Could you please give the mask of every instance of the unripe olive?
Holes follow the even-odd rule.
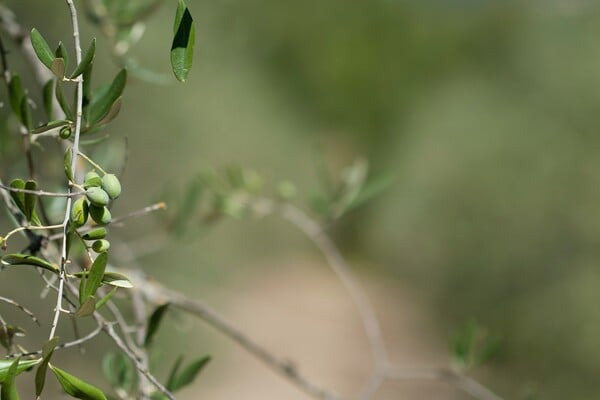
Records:
[[[90,187],[86,189],[86,196],[91,204],[98,206],[107,206],[110,200],[108,194],[102,189],[98,187]]]
[[[105,225],[110,223],[112,218],[111,214],[107,207],[99,206],[92,204],[89,207],[89,213],[92,218],[97,224],[101,225]]]
[[[92,248],[94,251],[98,253],[105,252],[110,248],[110,243],[108,240],[102,239],[101,240],[97,240],[93,243]]]
[[[105,174],[102,178],[102,187],[104,191],[108,194],[111,199],[117,199],[121,193],[121,185],[119,179],[113,174]]]
[[[87,240],[93,240],[104,239],[106,236],[107,232],[105,228],[101,227],[99,227],[91,230],[82,235],[82,239]]]
[[[62,127],[59,132],[59,137],[66,140],[67,139],[71,137],[72,131],[71,127],[67,126]]]
[[[85,176],[84,183],[84,188],[95,187],[100,187],[102,184],[102,180],[100,176],[94,171],[90,171],[92,172],[88,172]]]
[[[70,218],[72,222],[75,227],[79,227],[83,226],[86,222],[88,218],[88,203],[84,197],[81,197],[74,201],[72,205]]]

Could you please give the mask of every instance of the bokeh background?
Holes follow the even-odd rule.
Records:
[[[187,83],[179,84],[170,76],[168,55],[175,2],[167,2],[147,23],[146,35],[131,53],[142,66],[168,79],[164,85],[131,78],[119,119],[110,128],[112,145],[100,145],[100,155],[123,165],[124,137],[129,142],[123,196],[115,208],[117,215],[164,198],[176,208],[178,196],[201,169],[235,163],[258,171],[272,187],[285,178],[297,183],[299,205],[319,191],[318,161],[322,154],[333,172],[358,157],[369,159],[372,175],[391,174],[394,183],[376,198],[342,218],[331,232],[371,297],[382,322],[393,361],[405,366],[450,365],[449,338],[468,320],[503,338],[501,350],[493,360],[471,373],[508,399],[595,398],[600,390],[596,375],[600,368],[600,289],[600,139],[600,3],[592,1],[409,0],[239,0],[187,1],[197,24],[196,62]],[[113,239],[129,240],[135,259],[151,276],[190,295],[206,300],[275,352],[296,361],[304,373],[347,394],[357,389],[372,362],[353,306],[309,241],[287,224],[275,218],[226,222],[173,237],[164,236],[164,219],[147,217],[113,233]],[[227,399],[307,398],[207,326],[179,314],[159,336],[161,351],[170,364],[179,351],[192,355],[213,354],[214,361],[194,386],[182,392],[183,398]],[[50,1],[6,1],[25,26],[36,26],[51,42],[69,41],[67,9]],[[466,398],[447,386],[425,382],[387,383],[376,399],[409,398]],[[106,45],[100,45],[97,60],[100,77],[108,79],[118,70]],[[4,173],[19,162],[2,146]],[[9,294],[23,292],[12,284],[3,272],[0,287]],[[87,22],[83,25],[84,42],[101,33]],[[66,356],[71,363],[83,363],[79,354]]]

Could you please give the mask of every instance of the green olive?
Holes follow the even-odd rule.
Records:
[[[121,185],[119,179],[113,174],[107,174],[102,177],[102,187],[104,191],[108,194],[111,199],[117,199],[121,193]]]
[[[108,240],[102,239],[101,240],[97,240],[93,243],[92,248],[94,251],[98,253],[105,252],[110,248],[110,243]]]
[[[65,126],[59,130],[59,137],[62,139],[69,139],[72,133],[72,130],[70,126]]]
[[[95,187],[100,187],[102,184],[102,180],[100,176],[94,171],[90,171],[92,172],[88,172],[85,176],[84,183],[84,188]]]
[[[86,222],[88,218],[88,203],[84,197],[81,197],[74,201],[71,210],[71,214],[70,218],[75,227],[79,227],[83,226]]]
[[[82,235],[82,239],[87,240],[93,240],[104,239],[106,236],[107,232],[105,228],[101,227],[99,227],[91,230]]]
[[[89,207],[89,213],[92,218],[97,224],[101,225],[105,225],[110,223],[112,218],[111,214],[107,207],[99,206],[92,204]]]
[[[98,206],[107,206],[110,200],[108,194],[102,189],[98,187],[90,187],[86,189],[86,196],[91,204]]]

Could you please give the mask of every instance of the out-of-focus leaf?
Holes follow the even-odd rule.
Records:
[[[188,365],[178,374],[171,380],[167,386],[168,389],[172,391],[176,391],[192,383],[201,371],[211,359],[211,356],[206,356],[193,362]]]
[[[43,390],[45,383],[48,364],[53,354],[55,348],[58,343],[59,337],[54,337],[44,344],[42,351],[42,360],[38,367],[35,377],[36,396],[40,396]]]
[[[97,310],[99,310],[105,303],[111,299],[118,289],[118,287],[113,287],[113,289],[109,292],[97,302],[96,301],[95,308]]]
[[[23,100],[26,96],[21,81],[19,74],[14,73],[10,80],[8,89],[9,91],[10,104],[13,111],[21,121],[21,104]]]
[[[71,79],[75,78],[83,73],[93,62],[95,56],[96,44],[96,40],[97,39],[93,38],[91,43],[82,60],[71,75],[70,77]]]
[[[107,116],[113,105],[121,96],[123,92],[127,79],[127,73],[125,69],[122,69],[113,80],[107,91],[98,96],[94,96],[89,106],[90,107],[89,120],[89,125],[93,126],[95,125]]]
[[[167,382],[165,386],[168,390],[173,391],[173,385],[175,381],[180,367],[183,361],[184,356],[183,355],[179,355],[173,365],[169,374],[169,376]]]
[[[99,121],[98,121],[97,125],[104,125],[112,121],[119,114],[121,107],[122,102],[120,96],[111,106],[111,107],[106,115]]]
[[[171,48],[171,63],[172,69],[177,80],[181,82],[185,81],[192,66],[195,40],[195,29],[193,19],[186,5],[183,0],[179,0],[174,23],[174,36]]]
[[[84,400],[107,400],[103,392],[94,386],[50,364],[50,367],[64,391],[68,394],[76,398]]]
[[[102,360],[102,370],[107,380],[112,386],[126,389],[130,387],[135,377],[135,370],[130,360],[125,357],[122,353],[107,353]]]
[[[367,181],[360,191],[348,205],[345,211],[349,211],[364,204],[384,191],[390,187],[393,183],[393,179],[391,175],[383,175]]]
[[[3,265],[26,265],[38,267],[45,269],[54,273],[58,273],[59,269],[56,265],[52,264],[47,261],[37,257],[31,255],[19,254],[9,254],[2,257],[1,261]]]
[[[21,123],[30,131],[33,127],[33,120],[31,111],[31,107],[29,103],[29,99],[26,96],[21,99],[20,114]]]
[[[146,347],[150,345],[154,336],[155,335],[166,312],[169,306],[169,303],[166,303],[159,306],[154,310],[149,319],[144,344]]]
[[[51,119],[53,118],[53,103],[54,87],[53,80],[51,79],[47,81],[43,88],[43,97],[44,109],[48,118]]]
[[[2,383],[2,386],[0,390],[0,398],[3,400],[19,400],[19,397],[15,383],[15,378],[17,374],[20,357],[17,357],[10,366]]]
[[[36,54],[39,59],[44,65],[50,69],[55,56],[48,44],[41,34],[34,28],[31,32],[31,42],[34,50]]]

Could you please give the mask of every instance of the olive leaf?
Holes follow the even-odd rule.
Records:
[[[97,39],[93,38],[91,43],[82,60],[71,75],[70,77],[71,79],[75,78],[83,73],[93,61],[95,56],[96,44],[96,40]]]
[[[0,398],[3,400],[19,400],[19,397],[15,383],[15,378],[18,372],[18,366],[20,361],[20,357],[17,357],[10,366],[2,383],[2,386],[0,392]]]
[[[84,400],[108,400],[101,390],[90,384],[50,364],[49,366],[63,389],[66,393],[73,397]]]
[[[37,29],[33,28],[30,35],[31,41],[34,51],[39,59],[44,65],[50,69],[55,58],[54,54],[46,41]]]
[[[109,113],[114,104],[121,97],[127,80],[127,71],[123,68],[116,76],[108,88],[97,95],[93,96],[92,100],[89,106],[90,109],[88,122],[90,126],[94,126],[104,119]]]
[[[38,267],[42,268],[55,273],[59,273],[59,269],[56,265],[52,264],[45,260],[31,255],[21,254],[9,254],[1,257],[1,263],[4,265],[26,265]]]
[[[195,40],[195,29],[192,16],[183,0],[179,0],[174,23],[174,35],[171,47],[170,56],[172,69],[177,80],[181,82],[185,81],[192,66]]]
[[[48,365],[59,339],[58,337],[54,337],[46,342],[42,348],[42,358],[41,362],[38,367],[35,376],[36,396],[40,396],[42,392],[45,385],[46,375]]]

